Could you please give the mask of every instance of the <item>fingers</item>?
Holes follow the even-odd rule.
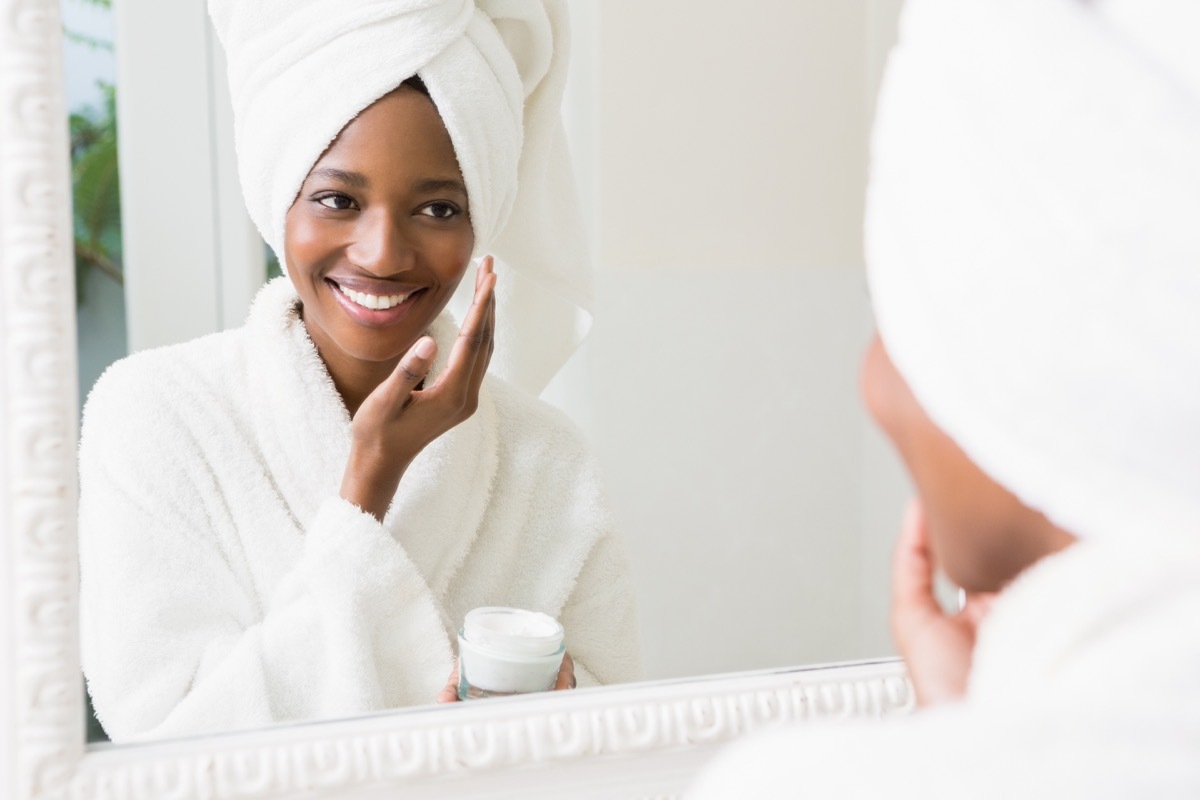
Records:
[[[399,409],[405,406],[414,389],[429,372],[437,352],[437,345],[432,337],[422,336],[401,359],[389,377],[375,390],[383,394],[381,398],[390,409]]]
[[[993,602],[998,595],[995,593],[968,593],[963,607],[958,614],[976,627],[990,611]]]
[[[914,498],[906,512],[894,555],[891,623],[896,646],[904,660],[919,705],[926,706],[960,699],[966,690],[975,638],[975,621],[984,613],[991,598],[969,594],[962,610],[954,614],[944,612],[934,593],[934,563],[929,547],[928,531],[922,505]]]
[[[564,655],[557,677],[554,689],[556,691],[573,689],[577,686],[574,671],[573,660],[569,653]]]
[[[929,534],[925,524],[925,511],[919,499],[914,498],[908,503],[892,560],[892,636],[902,656],[908,657],[914,643],[933,625],[945,617],[934,593],[934,562],[929,551]]]
[[[892,568],[892,626],[899,646],[903,649],[908,628],[914,623],[942,613],[934,592],[934,570],[932,557],[929,551],[927,529],[923,508],[918,498],[913,498],[906,509],[900,534],[895,547]]]
[[[459,666],[457,661],[456,661],[445,686],[439,692],[436,698],[436,703],[447,703],[459,701],[458,691],[459,675]]]
[[[492,288],[489,294],[487,314],[484,323],[487,348],[480,352],[473,366],[471,375],[468,384],[468,397],[477,398],[488,368],[495,346],[495,327],[496,301],[494,288],[496,277],[492,275]]]
[[[494,324],[494,290],[496,279],[493,260],[489,255],[481,262],[476,279],[476,289],[472,305],[468,311],[448,359],[447,368],[439,378],[436,387],[437,393],[447,393],[460,392],[464,403],[477,396],[478,387],[489,362],[493,344]]]

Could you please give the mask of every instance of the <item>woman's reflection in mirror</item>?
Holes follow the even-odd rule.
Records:
[[[573,425],[526,390],[487,374],[499,339],[509,373],[533,393],[560,365],[574,334],[561,311],[549,315],[537,341],[504,341],[505,317],[584,303],[588,282],[577,204],[565,159],[560,118],[566,27],[561,3],[347,2],[330,21],[327,3],[295,2],[281,15],[263,3],[211,0],[210,11],[229,60],[240,173],[248,208],[287,272],[261,289],[244,326],[183,344],[136,354],[110,368],[88,398],[79,451],[82,662],[98,716],[113,741],[225,731],[283,721],[336,717],[455,699],[454,635],[467,611],[479,606],[512,606],[548,613],[564,625],[566,651],[556,688],[626,681],[640,676],[639,644],[628,569],[593,463]],[[475,256],[473,300],[458,325],[445,310]],[[529,296],[522,288],[543,281],[558,290]],[[501,277],[493,253],[512,265]]]

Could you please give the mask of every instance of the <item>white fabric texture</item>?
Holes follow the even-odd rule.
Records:
[[[903,14],[900,43],[889,59],[874,132],[866,243],[871,290],[880,333],[892,359],[929,415],[986,473],[1077,537],[1200,536],[1200,208],[1200,4],[1187,0],[913,0]]]
[[[376,100],[416,74],[424,81],[449,133],[466,186],[477,255],[493,254],[498,260],[498,338],[492,370],[532,394],[538,394],[577,347],[590,327],[592,300],[590,261],[561,116],[561,104],[567,71],[569,33],[564,4],[554,0],[209,0],[209,12],[227,57],[240,178],[249,213],[286,271],[284,236],[286,214],[312,166],[347,123]]]
[[[736,744],[710,765],[686,796],[691,800],[726,798],[925,798],[929,800],[986,800],[1087,798],[1093,800],[1200,798],[1200,625],[1200,547],[1188,547],[1180,541],[1160,551],[1137,542],[1085,541],[1042,561],[1018,578],[999,598],[981,630],[965,702],[886,721],[802,725],[769,732]]]
[[[571,424],[555,410],[497,379],[486,378],[476,414],[429,445],[407,471],[383,524],[338,497],[350,445],[350,418],[298,315],[298,299],[286,277],[262,289],[243,328],[132,356],[109,368],[89,396],[82,427],[80,525],[82,659],[98,717],[114,741],[230,730],[283,721],[348,715],[431,702],[451,672],[456,632],[468,610],[484,605],[509,605],[543,611],[562,621],[580,686],[640,678],[640,656],[631,582],[592,461]],[[444,315],[431,330],[443,355],[450,352],[456,326]]]
[[[990,476],[1080,541],[1034,564],[1001,592],[979,631],[964,701],[895,720],[798,727],[739,744],[713,764],[688,797],[955,798],[1200,798],[1200,390],[1200,47],[1200,4],[1187,0],[909,0],[884,82],[874,134],[866,239],[870,282],[881,338],[924,410]]]

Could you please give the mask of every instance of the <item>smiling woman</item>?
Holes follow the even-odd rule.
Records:
[[[408,83],[385,96],[349,123],[309,174],[288,213],[285,240],[287,270],[303,302],[305,325],[352,415],[366,396],[392,372],[401,356],[411,348],[449,301],[463,276],[474,246],[467,194],[448,133],[429,97]]]
[[[461,331],[444,311],[475,253],[528,254],[532,270],[582,243],[555,241],[578,230],[550,225],[553,237],[523,229],[523,204],[541,202],[537,178],[516,181],[521,169],[553,176],[556,205],[569,210],[576,200],[562,189],[560,151],[540,147],[562,135],[556,109],[565,62],[557,49],[564,28],[558,2],[523,4],[513,15],[489,14],[490,3],[390,3],[385,18],[360,19],[378,4],[345,6],[342,36],[283,51],[284,71],[271,83],[238,80],[243,59],[266,41],[308,25],[317,4],[294,6],[282,20],[254,5],[213,2],[210,8],[229,55],[243,185],[250,210],[288,272],[262,289],[244,327],[130,357],[109,369],[88,398],[79,450],[82,661],[99,718],[114,741],[235,729],[279,721],[343,716],[452,698],[454,631],[477,606],[516,606],[546,613],[563,623],[566,653],[558,688],[633,680],[641,669],[628,571],[591,459],[564,416],[501,380],[486,378],[498,316],[493,259],[483,257]],[[328,99],[322,119],[292,124],[299,110],[289,87],[318,63],[319,81],[369,65],[374,77]],[[403,55],[395,64],[378,58],[382,45]]]

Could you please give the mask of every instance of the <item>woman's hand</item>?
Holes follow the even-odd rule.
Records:
[[[573,660],[569,653],[565,653],[553,691],[570,690],[576,688],[577,683],[574,671]]]
[[[934,594],[934,564],[929,548],[925,516],[919,500],[914,499],[909,504],[894,554],[891,622],[893,635],[915,689],[918,705],[927,706],[959,699],[965,693],[978,625],[984,617],[995,594],[968,594],[964,607],[956,614],[947,614],[940,606]]]
[[[574,673],[573,660],[569,653],[565,653],[560,668],[553,691],[568,690],[576,688],[576,679]],[[436,703],[458,702],[459,666],[457,660],[445,685],[439,692],[436,698]]]
[[[382,521],[405,470],[422,450],[441,435],[470,417],[477,407],[480,388],[494,348],[495,309],[493,259],[486,256],[477,271],[474,300],[449,357],[447,367],[432,386],[416,390],[432,365],[438,348],[432,337],[421,337],[401,359],[393,373],[364,400],[352,419],[352,445],[341,488],[341,496]]]

